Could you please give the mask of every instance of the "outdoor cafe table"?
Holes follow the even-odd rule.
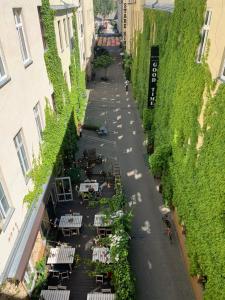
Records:
[[[111,294],[107,293],[88,293],[87,296],[87,300],[113,300],[117,299],[115,298],[115,294],[109,293]]]
[[[82,220],[83,216],[79,215],[63,215],[65,216],[61,216],[59,224],[59,228],[61,228],[63,232],[63,229],[77,229],[78,235],[79,233],[79,231],[82,225]]]
[[[106,215],[102,214],[96,214],[94,220],[94,227],[98,228],[97,229],[97,234],[98,234],[102,231],[100,230],[105,230],[106,227],[110,227],[111,223],[112,223],[111,220],[106,220]]]
[[[103,247],[96,247],[93,249],[92,260],[93,261],[98,261],[104,263],[109,263],[107,264],[111,263],[110,252],[109,253],[109,248]]]
[[[50,250],[50,253],[48,257],[47,264],[52,264],[50,265],[57,264],[72,264],[74,259],[75,252],[75,248],[67,247],[59,247],[55,248],[51,248]]]
[[[89,182],[85,183],[81,183],[80,186],[79,192],[82,193],[89,192],[90,189],[93,189],[96,193],[99,189],[99,183],[95,182]]]
[[[111,225],[111,221],[109,220],[104,219],[106,218],[106,215],[102,214],[96,214],[94,220],[94,226],[97,227],[109,227]]]
[[[69,300],[70,295],[70,291],[68,290],[42,290],[41,293],[39,300]]]

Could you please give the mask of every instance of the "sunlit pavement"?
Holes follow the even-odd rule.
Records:
[[[164,233],[164,229],[159,208],[161,204],[161,195],[157,192],[155,182],[148,169],[146,150],[144,146],[144,136],[138,111],[129,90],[129,95],[126,95],[124,84],[125,79],[123,74],[118,48],[118,55],[108,73],[109,77],[109,82],[101,82],[99,79],[102,75],[97,73],[96,82],[90,84],[90,99],[87,112],[87,120],[100,125],[104,124],[109,129],[109,135],[103,139],[96,137],[95,132],[89,132],[84,134],[83,144],[88,140],[90,145],[97,147],[98,152],[107,153],[114,161],[118,161],[120,166],[123,184],[129,203],[134,215],[132,227],[130,247],[130,258],[134,274],[136,278],[137,296],[137,300],[190,300],[194,298],[190,282],[182,258],[178,242],[174,232],[172,246]]]

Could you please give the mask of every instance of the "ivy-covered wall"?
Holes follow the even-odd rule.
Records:
[[[203,22],[205,7],[205,0],[177,0],[174,12],[170,15],[164,12],[149,10],[145,10],[144,27],[144,32],[137,34],[136,45],[137,52],[133,61],[132,78],[134,93],[151,143],[154,143],[154,153],[150,158],[150,165],[154,174],[161,176],[163,185],[163,193],[164,201],[173,204],[177,209],[180,220],[186,227],[186,243],[191,263],[191,273],[203,275],[207,278],[204,291],[204,299],[210,300],[214,299],[221,300],[225,297],[225,180],[224,166],[225,162],[225,87],[222,83],[214,97],[210,96],[213,86],[206,62],[200,65],[196,63],[196,53],[200,40],[200,32]],[[160,46],[160,62],[157,101],[155,109],[150,111],[146,109],[147,99],[150,46],[153,42],[151,31],[155,25],[155,39],[154,43]],[[198,119],[202,110],[204,97],[208,98],[204,115],[204,124],[201,129]],[[197,147],[199,135],[204,139],[201,147]]]
[[[73,163],[75,159],[75,153],[77,149],[76,143],[77,139],[76,129],[76,125],[83,121],[86,106],[85,75],[80,69],[79,52],[76,22],[76,11],[74,11],[73,20],[74,37],[73,48],[71,55],[71,65],[70,69],[71,77],[71,92],[69,92],[68,87],[63,75],[61,61],[58,55],[54,27],[54,11],[50,10],[49,0],[42,0],[41,15],[43,21],[45,37],[47,42],[47,50],[45,53],[45,58],[46,66],[49,78],[53,86],[54,91],[55,111],[52,110],[49,104],[49,99],[46,99],[46,103],[45,116],[46,126],[43,133],[43,142],[40,146],[40,155],[39,159],[34,159],[33,166],[30,176],[34,185],[33,191],[25,196],[25,202],[30,204],[37,199],[42,191],[42,186],[46,183],[48,176],[59,173],[63,170],[72,174],[64,174],[75,177],[76,173],[75,167]]]

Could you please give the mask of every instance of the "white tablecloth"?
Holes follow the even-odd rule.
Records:
[[[72,264],[74,259],[75,252],[75,248],[65,247],[58,247],[56,248],[52,248],[50,249],[50,253],[47,262],[47,264]]]
[[[93,250],[92,261],[98,261],[104,263],[111,263],[110,255],[110,251],[109,248],[103,247],[95,247]]]
[[[109,221],[108,219],[106,223],[105,218],[106,216],[103,214],[96,214],[94,220],[94,226],[97,227],[109,227],[111,222],[110,223],[110,219]]]
[[[61,290],[43,290],[42,289],[41,294],[39,299],[42,300],[69,300],[70,295],[70,291],[66,290],[65,291]]]
[[[82,220],[83,216],[79,215],[75,216],[71,215],[67,216],[61,216],[59,226],[59,228],[80,228],[82,225]]]
[[[96,193],[99,189],[99,183],[95,183],[94,181],[94,183],[90,182],[91,183],[81,183],[80,186],[79,192],[89,192],[89,189],[92,188],[93,188]]]

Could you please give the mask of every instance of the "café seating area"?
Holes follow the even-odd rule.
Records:
[[[88,276],[87,268],[84,263],[86,260],[95,261],[101,261],[107,264],[111,264],[109,248],[99,246],[96,242],[96,238],[105,237],[113,232],[110,227],[111,223],[105,221],[105,216],[99,212],[98,201],[102,198],[110,198],[115,194],[114,185],[115,176],[104,169],[103,157],[99,155],[93,149],[87,150],[77,162],[82,169],[84,174],[79,183],[72,185],[73,200],[66,202],[57,202],[54,208],[54,216],[50,221],[51,226],[48,243],[46,264],[48,269],[48,276],[46,284],[40,294],[40,299],[63,299],[67,300],[72,299],[115,299],[113,298],[96,298],[97,294],[102,295],[108,294],[113,295],[114,290],[111,284],[111,274],[100,274],[95,277]]]

